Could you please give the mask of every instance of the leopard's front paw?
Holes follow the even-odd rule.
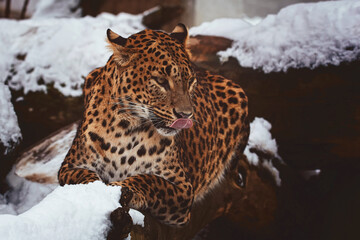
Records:
[[[110,214],[110,220],[112,224],[110,229],[108,233],[107,240],[112,240],[125,239],[128,235],[130,232],[133,225],[133,222],[131,217],[126,209],[119,207]]]
[[[139,210],[144,209],[147,207],[146,200],[145,202],[145,197],[140,193],[135,192],[131,191],[128,187],[124,187],[120,190],[122,191],[120,200],[120,204],[125,208],[131,208]]]

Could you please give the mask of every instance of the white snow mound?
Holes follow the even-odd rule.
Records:
[[[272,138],[270,131],[272,127],[271,123],[270,123],[266,120],[263,118],[254,117],[256,118],[250,123],[250,133],[248,142],[248,146],[260,149],[261,150],[272,153],[275,156],[279,155],[277,153],[278,150],[276,140]]]
[[[119,206],[119,201],[121,192],[121,188],[108,186],[98,180],[97,182],[81,185],[68,185],[57,188],[38,204],[29,210],[17,216],[9,215],[0,215],[0,235],[2,239],[13,240],[30,239],[45,240],[50,239],[54,240],[58,239],[61,240],[65,239],[70,240],[97,240],[106,238],[106,234],[110,226],[109,214]],[[135,210],[130,210],[130,215],[132,216],[134,224],[143,225],[143,215]]]

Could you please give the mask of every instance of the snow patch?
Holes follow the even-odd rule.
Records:
[[[58,239],[97,240],[106,238],[106,234],[110,226],[109,216],[111,212],[120,206],[119,201],[121,193],[121,187],[116,187],[108,186],[98,181],[90,184],[72,185],[66,185],[63,187],[58,187],[38,204],[29,210],[17,216],[9,215],[0,215],[0,234],[3,239]],[[144,216],[140,213],[134,210],[128,211],[135,223],[142,225]]]
[[[277,145],[276,140],[272,138],[270,131],[272,127],[270,123],[266,120],[262,118],[255,117],[255,118],[250,124],[250,133],[249,137],[248,144],[245,149],[244,152],[250,164],[257,166],[261,165],[270,171],[274,177],[276,182],[278,186],[281,185],[281,181],[280,177],[279,172],[273,165],[271,159],[261,159],[261,162],[257,153],[251,152],[251,149],[257,149],[263,152],[280,159],[280,157],[278,154],[278,149]]]
[[[250,124],[250,133],[249,137],[248,144],[245,150],[245,154],[246,154],[250,163],[254,165],[258,165],[259,161],[258,157],[255,153],[251,153],[250,150],[252,148],[256,148],[265,152],[269,152],[273,155],[279,157],[277,152],[278,150],[277,144],[275,139],[272,139],[272,136],[270,132],[272,125],[266,120],[262,118],[255,117],[255,118]]]

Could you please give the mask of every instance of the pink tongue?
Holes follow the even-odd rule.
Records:
[[[170,126],[172,128],[179,129],[183,129],[192,127],[193,123],[191,119],[180,118],[173,122]]]

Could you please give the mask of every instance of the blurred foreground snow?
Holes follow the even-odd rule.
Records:
[[[11,240],[34,239],[40,240],[55,239],[64,240],[62,239],[93,240],[105,239],[111,223],[109,216],[111,212],[120,206],[119,202],[121,191],[120,187],[108,186],[99,181],[90,184],[72,185],[67,185],[63,187],[58,187],[38,204],[29,210],[17,216],[5,214],[0,215],[0,233],[1,239]],[[137,211],[131,209],[129,212],[135,224],[143,226],[143,215]]]

